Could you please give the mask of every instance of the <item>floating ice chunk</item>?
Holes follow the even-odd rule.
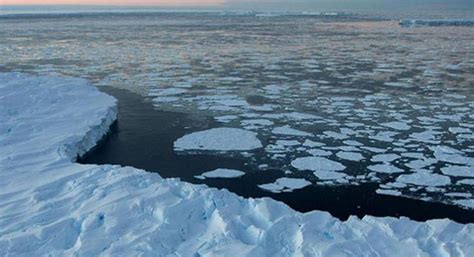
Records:
[[[223,115],[225,116],[221,116],[215,117],[215,120],[219,121],[217,122],[227,123],[238,118],[238,116],[234,115]]]
[[[397,182],[402,182],[402,183],[418,185],[423,186],[445,186],[451,184],[451,180],[449,177],[438,174],[422,172],[416,172],[418,173],[409,174],[405,174],[401,175],[397,178]]]
[[[226,77],[220,77],[219,80],[232,82],[236,82],[244,80],[243,78],[239,77],[228,76]]]
[[[247,107],[248,109],[253,110],[260,112],[269,112],[273,111],[273,105],[263,104],[265,105],[252,105]]]
[[[153,102],[160,103],[166,103],[175,102],[179,100],[179,98],[177,97],[156,97],[152,99]]]
[[[324,146],[325,144],[320,142],[316,142],[308,139],[306,139],[303,144],[303,146],[312,147],[317,147]]]
[[[371,136],[369,138],[380,141],[387,142],[392,142],[395,140],[392,137],[399,134],[398,132],[388,131],[381,131],[376,134],[377,135]]]
[[[445,196],[454,197],[467,198],[471,198],[472,196],[472,194],[471,193],[459,192],[448,192],[450,193],[445,193]]]
[[[401,147],[396,147],[392,149],[394,152],[404,152],[409,151],[405,148]]]
[[[275,144],[285,146],[296,146],[302,144],[299,141],[295,140],[277,140],[275,143]]]
[[[463,156],[463,153],[454,149],[457,153],[452,153],[444,151],[439,148],[432,148],[433,152],[434,151],[433,155],[437,160],[449,163],[458,164],[464,164],[472,166],[474,166],[474,158],[470,157]]]
[[[342,179],[347,176],[347,174],[340,172],[331,171],[321,170],[317,170],[319,171],[314,171],[313,174],[317,177],[322,180],[337,180]]]
[[[430,159],[426,158],[426,159],[413,160],[409,162],[404,164],[405,166],[416,170],[424,168],[427,166],[431,165],[437,162],[438,161],[434,159]]]
[[[200,175],[202,176],[199,177],[210,178],[234,178],[243,176],[245,173],[241,171],[232,169],[220,168],[217,169],[212,171],[210,171],[206,172]]]
[[[410,138],[412,138],[416,141],[426,143],[430,143],[435,144],[439,142],[436,139],[436,135],[440,134],[440,132],[436,132],[431,130],[425,130],[427,131],[411,133],[410,136]]]
[[[398,182],[398,181],[396,182],[390,182],[386,184],[385,185],[389,187],[396,188],[404,188],[408,186],[404,183]]]
[[[294,190],[303,188],[311,184],[310,182],[304,179],[298,178],[279,178],[273,183],[258,185],[258,187],[264,190],[270,191],[274,193],[287,192],[291,192]]]
[[[326,131],[324,132],[323,132],[326,137],[332,138],[338,140],[343,140],[348,138],[350,137],[344,134],[332,131]]]
[[[315,115],[304,113],[296,112],[293,112],[284,114],[288,119],[295,120],[310,120],[323,119],[320,117]]]
[[[298,136],[311,136],[311,134],[307,132],[302,131],[291,128],[288,126],[283,126],[281,127],[277,127],[272,130],[272,133],[277,134],[283,135]]]
[[[467,128],[457,127],[450,127],[448,130],[452,133],[456,134],[465,133],[471,133],[471,129]]]
[[[454,166],[449,166],[441,168],[441,172],[444,174],[451,176],[468,177],[474,177],[474,167],[467,166],[463,166],[453,165]]]
[[[346,140],[342,142],[345,144],[351,146],[363,146],[363,144],[355,140]]]
[[[386,86],[400,88],[408,88],[412,87],[412,85],[404,82],[385,82],[384,85]]]
[[[423,153],[413,152],[407,152],[400,154],[404,157],[407,157],[417,159],[424,159],[425,157]]]
[[[247,106],[249,105],[247,101],[246,100],[238,99],[218,99],[220,100],[215,100],[214,103],[224,106],[229,107],[238,107]]]
[[[303,170],[318,171],[322,170],[327,171],[340,171],[345,169],[346,167],[342,164],[338,162],[333,161],[323,157],[300,157],[302,158],[298,158],[291,162],[291,165],[295,168],[299,170]]]
[[[380,125],[387,127],[398,130],[408,130],[412,127],[406,123],[398,121],[394,121],[392,122],[383,123]]]
[[[265,151],[271,153],[284,153],[288,151],[284,145],[273,144],[269,144],[265,147]]]
[[[465,179],[457,181],[457,184],[466,185],[474,185],[474,179]]]
[[[377,164],[375,165],[371,165],[367,167],[370,170],[375,172],[384,173],[400,173],[404,171],[392,165],[388,164]]]
[[[386,195],[397,196],[401,196],[402,194],[401,192],[396,190],[390,189],[377,189],[376,192],[378,194]]]
[[[193,133],[184,136],[175,141],[174,145],[175,151],[194,150],[219,151],[244,151],[256,149],[262,147],[261,141],[257,138],[256,133],[236,128],[215,128],[207,130]]]
[[[436,154],[436,153],[449,154],[462,154],[462,151],[460,151],[451,147],[444,145],[440,145],[438,146],[434,146],[429,148]]]
[[[182,94],[188,92],[188,90],[181,88],[165,88],[167,89],[155,90],[149,93],[149,96],[169,96]]]
[[[308,152],[308,153],[314,156],[328,156],[332,155],[332,152],[330,151],[328,151],[320,149],[311,149],[306,151]]]
[[[345,152],[360,152],[360,149],[356,147],[352,146],[340,146],[337,148]]]
[[[383,153],[387,151],[388,150],[380,148],[372,147],[365,146],[360,148],[367,150],[371,152],[378,153]]]
[[[241,123],[244,126],[269,126],[273,125],[273,122],[269,120],[263,119],[251,119],[249,120],[242,120]]]
[[[374,155],[371,159],[372,162],[387,162],[387,163],[391,162],[400,158],[400,156],[396,154],[377,154],[379,155]]]
[[[459,200],[456,200],[453,202],[459,205],[470,209],[474,209],[474,199],[463,199]]]
[[[355,152],[347,152],[341,151],[337,153],[336,156],[342,159],[353,161],[360,161],[366,158],[359,153]]]

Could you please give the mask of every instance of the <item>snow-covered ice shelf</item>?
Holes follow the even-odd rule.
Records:
[[[191,256],[275,256],[467,256],[474,251],[474,224],[462,225],[446,219],[417,222],[406,219],[366,217],[362,219],[352,217],[343,223],[324,212],[297,213],[283,204],[270,199],[245,199],[229,192],[183,182],[176,179],[163,179],[158,174],[132,168],[113,165],[82,165],[73,162],[76,156],[84,153],[98,142],[115,119],[117,113],[115,99],[100,92],[83,80],[63,77],[40,77],[4,72],[0,77],[0,256],[168,256],[172,255]],[[303,180],[279,180],[277,184],[288,188],[305,186]],[[330,163],[331,170],[341,170],[340,165]],[[417,179],[406,178],[407,184]]]

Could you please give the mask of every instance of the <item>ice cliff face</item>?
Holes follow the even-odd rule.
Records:
[[[42,77],[11,73],[0,74],[0,256],[169,256],[353,256],[467,256],[474,251],[474,226],[458,224],[449,220],[434,220],[422,223],[404,219],[367,217],[363,219],[351,218],[343,223],[324,212],[299,213],[278,202],[268,199],[244,199],[226,191],[182,182],[176,179],[163,179],[158,175],[133,168],[108,165],[81,165],[72,162],[76,156],[84,153],[96,144],[116,118],[116,100],[100,92],[83,80],[63,77]]]

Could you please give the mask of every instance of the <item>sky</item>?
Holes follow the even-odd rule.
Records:
[[[325,9],[340,9],[353,10],[368,8],[368,9],[381,8],[387,9],[394,8],[410,8],[413,6],[431,8],[438,6],[442,9],[446,7],[460,7],[464,9],[470,9],[474,10],[474,0],[0,0],[0,6],[11,5],[106,5],[147,6],[191,7],[224,7],[248,9],[275,9],[290,10],[291,8],[306,9],[316,9],[320,8]]]
[[[81,5],[147,5],[170,6],[197,6],[222,5],[225,0],[0,0],[0,5],[62,5],[66,4]]]

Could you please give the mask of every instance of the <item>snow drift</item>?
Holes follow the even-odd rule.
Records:
[[[446,219],[417,222],[406,219],[366,217],[362,219],[353,217],[343,223],[327,213],[316,211],[304,214],[296,212],[283,204],[269,199],[245,199],[227,191],[182,182],[176,179],[163,179],[158,175],[133,168],[108,165],[81,165],[73,162],[75,157],[84,153],[96,144],[116,118],[116,100],[100,92],[83,80],[74,78],[35,76],[13,73],[0,74],[0,256],[169,256],[343,256],[467,256],[474,251],[474,224],[462,225]]]

